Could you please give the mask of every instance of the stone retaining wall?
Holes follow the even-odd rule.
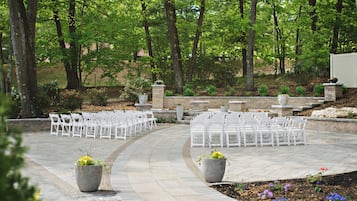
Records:
[[[308,117],[307,126],[306,124],[306,129],[316,130],[333,132],[346,133],[352,133],[357,134],[357,119],[353,119],[335,118],[316,118]]]
[[[228,105],[228,101],[247,101],[246,105],[247,109],[270,109],[274,105],[279,105],[277,97],[251,97],[229,96],[164,96],[164,108],[175,109],[176,105],[180,104],[186,109],[192,108],[191,101],[197,100],[208,101],[208,108],[219,108],[223,105]],[[305,106],[309,103],[316,103],[319,99],[323,99],[323,97],[289,97],[288,105],[291,105],[295,107],[301,106]]]

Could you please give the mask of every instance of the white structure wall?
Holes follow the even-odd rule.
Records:
[[[338,78],[338,83],[340,83],[349,88],[357,88],[357,53],[349,53],[347,54],[331,54],[330,57],[330,78],[334,77]]]

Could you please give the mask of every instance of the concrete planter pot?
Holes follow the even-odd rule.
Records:
[[[278,101],[281,106],[286,106],[288,103],[289,95],[285,94],[279,94],[278,97]]]
[[[84,166],[77,166],[75,167],[75,171],[76,181],[79,189],[83,192],[92,192],[97,191],[101,182],[103,166],[99,165],[88,165]]]
[[[176,114],[177,120],[182,120],[183,118],[184,110],[182,105],[177,105],[176,108]]]
[[[221,182],[223,178],[225,171],[226,163],[226,159],[204,159],[202,160],[201,169],[202,173],[205,180],[209,183],[214,183]]]
[[[148,95],[146,94],[140,94],[138,95],[139,103],[140,104],[146,104],[148,100]]]

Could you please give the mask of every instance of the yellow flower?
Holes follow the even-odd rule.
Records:
[[[211,155],[212,158],[217,159],[224,159],[225,158],[223,154],[221,152],[217,151],[213,151]]]
[[[40,190],[36,190],[36,192],[34,194],[33,199],[34,201],[38,201],[40,198]]]
[[[79,166],[92,165],[94,164],[93,158],[91,156],[85,155],[86,156],[81,156],[77,163]]]

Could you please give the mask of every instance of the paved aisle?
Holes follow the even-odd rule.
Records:
[[[125,150],[116,160],[113,166],[112,175],[112,184],[114,189],[120,189],[120,194],[123,200],[139,200],[156,201],[160,200],[167,201],[176,200],[197,201],[203,200],[208,201],[230,200],[231,199],[211,189],[194,174],[190,170],[186,165],[185,160],[192,161],[191,158],[184,158],[183,154],[183,149],[184,145],[189,138],[189,126],[185,125],[178,125],[157,131],[138,140]]]

